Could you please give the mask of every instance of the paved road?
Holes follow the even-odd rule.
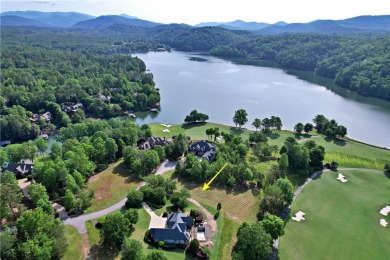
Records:
[[[305,182],[305,183],[298,187],[296,191],[294,192],[294,196],[293,200],[295,200],[301,192],[304,187],[308,184],[315,178],[322,173],[331,171],[333,170],[327,169],[323,169],[325,170],[318,171],[313,173]],[[383,171],[376,170],[372,169],[360,168],[338,168],[337,171],[343,171],[362,170],[377,173],[383,174]],[[279,258],[277,257],[278,253],[278,249],[279,239],[275,240],[274,241],[273,248],[273,252],[270,258],[271,260],[275,260]],[[284,221],[287,215],[290,210],[290,204],[283,212],[281,216],[281,217]]]
[[[117,203],[105,209],[95,212],[89,214],[83,215],[76,217],[71,218],[67,218],[64,222],[65,225],[70,225],[75,227],[80,234],[84,234],[87,233],[85,222],[89,220],[95,219],[108,214],[123,207],[124,206],[127,199],[128,198],[123,199]],[[166,160],[160,166],[156,172],[156,174],[160,175],[175,168],[176,163]],[[143,181],[137,188],[137,190],[145,184]]]

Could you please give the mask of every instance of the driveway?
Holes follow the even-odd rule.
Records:
[[[189,201],[195,205],[206,215],[207,219],[207,223],[206,225],[210,228],[211,232],[208,234],[206,234],[207,241],[208,240],[209,240],[216,235],[218,229],[218,225],[216,220],[215,220],[213,215],[206,209],[197,201],[191,198],[188,198],[188,202]]]
[[[167,160],[163,162],[159,167],[155,174],[158,175],[162,175],[162,174],[175,169],[176,163],[176,162],[171,161]]]
[[[87,232],[85,222],[89,220],[95,219],[108,214],[123,207],[124,206],[127,199],[128,198],[123,198],[122,200],[115,204],[105,209],[95,212],[89,214],[83,215],[77,217],[67,218],[64,222],[65,225],[70,225],[75,227],[80,234],[86,234]],[[175,167],[176,163],[171,161],[166,160],[161,164],[156,172],[157,175],[162,175],[162,174],[175,169]],[[143,182],[138,185],[137,190],[145,184],[144,182]],[[162,221],[158,221],[155,223],[159,223]],[[157,215],[155,217],[159,218]],[[165,221],[164,223],[164,228],[165,226]],[[153,211],[152,211],[154,215],[155,215]],[[166,221],[166,219],[163,220]],[[157,224],[160,225],[162,224]]]
[[[166,226],[167,218],[163,218],[156,215],[154,211],[144,202],[142,202],[142,205],[144,208],[148,213],[151,217],[150,223],[149,225],[149,229],[152,228],[165,228]]]
[[[18,185],[22,191],[25,197],[30,198],[29,193],[28,194],[29,187],[31,184],[31,182],[26,178],[22,178],[24,179],[19,179],[18,181]]]

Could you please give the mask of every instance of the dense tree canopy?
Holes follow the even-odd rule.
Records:
[[[271,242],[272,240],[270,235],[264,230],[263,226],[259,223],[249,224],[245,222],[239,227],[237,234],[237,242],[232,253],[233,259],[240,260],[245,260],[243,259],[252,260],[256,260],[269,259],[272,251]]]

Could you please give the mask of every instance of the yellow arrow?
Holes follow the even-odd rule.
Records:
[[[216,174],[208,183],[204,183],[204,185],[202,189],[202,190],[206,190],[210,188],[209,186],[214,180],[222,171],[227,165],[229,163],[225,163],[225,164]]]

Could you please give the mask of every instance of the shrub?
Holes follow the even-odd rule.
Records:
[[[164,248],[165,246],[165,242],[161,240],[157,242],[159,243],[157,244],[159,248]]]
[[[187,252],[193,255],[196,255],[197,251],[199,248],[199,241],[196,239],[195,239],[191,240],[191,241],[188,248],[187,247]]]
[[[143,201],[144,197],[144,196],[143,192],[134,190],[133,190],[129,192],[127,196],[127,200],[125,206],[128,208],[137,208],[141,207],[141,202]]]

